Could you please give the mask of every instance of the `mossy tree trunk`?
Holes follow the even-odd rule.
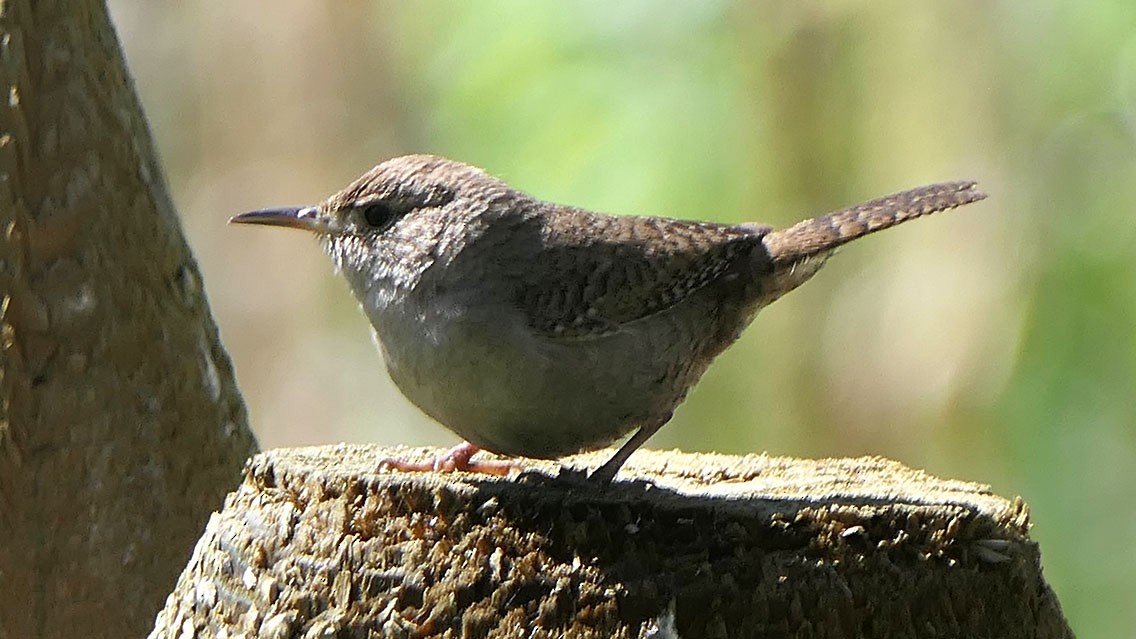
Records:
[[[206,305],[200,275],[182,236],[146,125],[104,5],[96,0],[14,0],[0,3],[0,74],[5,98],[0,110],[0,538],[0,637],[141,636],[150,625],[209,516],[239,477],[239,467],[255,447],[231,368]]]

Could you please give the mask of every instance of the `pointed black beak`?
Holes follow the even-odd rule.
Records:
[[[299,208],[278,208],[257,210],[239,214],[230,218],[229,223],[234,224],[255,224],[296,228],[318,233],[324,233],[328,231],[327,223],[319,217],[317,207],[310,206]]]

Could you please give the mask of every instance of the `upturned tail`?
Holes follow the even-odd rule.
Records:
[[[786,229],[769,233],[763,240],[776,267],[787,267],[830,252],[837,247],[868,234],[897,225],[908,220],[982,200],[987,196],[976,188],[976,183],[963,181],[929,185],[887,196],[826,215],[803,221]]]

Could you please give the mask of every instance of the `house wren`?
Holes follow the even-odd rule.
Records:
[[[235,216],[231,222],[302,228],[316,233],[367,314],[393,382],[422,410],[467,441],[433,463],[432,468],[500,470],[490,462],[472,462],[469,457],[480,448],[505,455],[551,458],[606,446],[632,431],[636,432],[590,478],[608,483],[632,452],[662,426],[716,356],[737,339],[758,310],[809,279],[838,246],[869,233],[918,217],[984,199],[973,182],[954,182],[921,187],[802,222],[779,232],[760,224],[732,225],[648,217],[612,216],[538,200],[473,167],[441,157],[414,155],[387,160],[317,206],[258,210]]]

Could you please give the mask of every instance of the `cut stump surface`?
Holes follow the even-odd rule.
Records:
[[[424,460],[439,450],[342,446],[267,451],[249,461],[244,482],[213,518],[151,635],[170,638],[190,629],[199,636],[336,637],[1000,637],[1072,637],[1055,597],[1041,576],[1039,548],[1028,536],[1028,509],[1021,499],[1006,500],[980,484],[939,479],[889,460],[874,458],[816,460],[638,451],[612,486],[598,487],[583,480],[583,471],[601,464],[605,451],[549,462],[522,460],[523,472],[508,478],[465,474],[377,472],[378,460],[392,456]]]

